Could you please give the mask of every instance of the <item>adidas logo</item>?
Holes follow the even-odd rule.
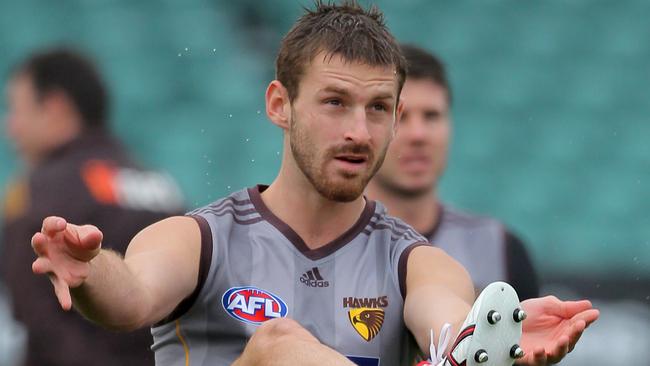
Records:
[[[309,287],[329,287],[329,282],[323,279],[317,267],[313,267],[312,269],[306,272],[300,277],[300,281],[304,284]]]

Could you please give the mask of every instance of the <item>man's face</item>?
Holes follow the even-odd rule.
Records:
[[[397,76],[392,67],[372,67],[364,64],[347,62],[337,55],[325,58],[320,54],[307,66],[299,87],[298,96],[293,100],[289,133],[291,151],[298,167],[320,194],[328,199],[341,202],[348,202],[360,197],[370,179],[381,165],[389,143],[394,135],[397,93]]]
[[[11,80],[8,87],[7,95],[8,113],[6,117],[6,130],[7,136],[11,139],[22,158],[28,161],[32,161],[38,158],[49,145],[48,140],[48,124],[47,115],[37,97],[36,93],[29,77],[25,75],[18,75]]]
[[[449,108],[447,91],[436,83],[428,79],[407,79],[400,97],[404,106],[399,129],[389,149],[384,164],[375,177],[375,182],[385,189],[402,196],[413,197],[429,193],[436,185],[444,170],[446,163],[451,129],[449,117]]]

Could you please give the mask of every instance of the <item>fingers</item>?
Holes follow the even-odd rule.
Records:
[[[53,286],[58,300],[62,308],[67,311],[71,309],[72,305],[72,301],[70,293],[69,286],[54,273],[52,263],[46,258],[39,257],[32,263],[32,271],[36,274],[49,274],[49,279]]]
[[[569,345],[570,341],[568,335],[562,335],[560,337],[555,345],[554,349],[547,353],[547,361],[553,363],[557,363],[567,355],[569,351]]]
[[[566,318],[571,318],[575,315],[579,313],[587,310],[592,309],[592,303],[588,300],[582,300],[578,301],[563,301],[561,307],[563,316]]]
[[[574,348],[584,331],[586,327],[586,323],[582,320],[577,320],[572,326],[570,332],[572,333],[568,335],[569,337],[569,352],[573,351]]]
[[[51,216],[44,219],[41,231],[44,235],[53,236],[65,230],[67,223],[63,218],[55,216]]]
[[[39,257],[34,261],[32,265],[32,269],[33,273],[38,274],[45,274],[54,272],[50,260],[42,257]]]
[[[63,310],[67,311],[72,308],[72,301],[70,291],[68,285],[62,280],[55,276],[51,276],[50,279],[54,287],[55,293]]]
[[[103,235],[101,231],[96,227],[92,225],[85,225],[78,228],[78,232],[79,242],[82,248],[92,250],[96,249],[100,246],[103,239]]]
[[[545,366],[547,358],[546,357],[546,353],[543,347],[538,347],[530,351],[527,351],[524,357],[516,362],[515,365],[520,366],[526,365],[527,366]]]
[[[600,314],[599,310],[595,309],[590,309],[585,311],[584,311],[574,316],[572,320],[576,321],[577,320],[581,320],[585,322],[585,327],[587,327],[597,320],[598,319]]]
[[[37,255],[42,256],[46,254],[46,248],[47,238],[44,234],[39,232],[33,235],[31,240],[31,244],[34,251]]]
[[[534,349],[532,357],[533,357],[533,365],[540,366],[546,365],[547,359],[545,349],[541,347],[539,347]]]
[[[67,244],[67,254],[73,258],[80,261],[87,262],[91,260],[99,253],[103,236],[103,234],[95,226],[89,225],[80,226],[68,225],[72,227],[65,232]]]

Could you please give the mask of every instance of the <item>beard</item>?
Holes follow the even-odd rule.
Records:
[[[302,172],[319,194],[327,199],[338,202],[349,202],[353,201],[362,195],[369,181],[380,167],[384,160],[388,146],[388,141],[382,148],[376,160],[373,151],[369,145],[365,144],[347,143],[338,145],[327,149],[320,158],[315,143],[308,133],[307,128],[297,122],[297,119],[292,117],[290,124],[290,146],[293,157]],[[341,154],[363,154],[367,156],[368,169],[360,174],[354,174],[333,172],[328,175],[326,171],[326,164],[334,160],[336,156]],[[296,115],[294,110],[292,116]]]
[[[407,187],[401,184],[391,177],[385,175],[380,173],[374,177],[374,182],[383,189],[398,197],[402,199],[412,199],[419,198],[426,195],[430,194],[434,186],[434,182],[429,185],[424,185],[416,187]]]

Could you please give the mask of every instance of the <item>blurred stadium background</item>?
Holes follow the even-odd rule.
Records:
[[[567,297],[590,296],[604,311],[600,322],[583,341],[584,345],[563,364],[604,365],[613,352],[624,365],[629,349],[637,349],[629,360],[649,364],[650,326],[650,117],[650,2],[643,0],[611,1],[604,0],[482,1],[383,0],[374,2],[385,12],[390,28],[401,41],[415,43],[435,52],[447,62],[454,92],[454,138],[450,166],[443,182],[442,197],[460,206],[501,218],[528,242],[547,290]],[[36,49],[65,43],[90,53],[101,67],[112,92],[114,130],[144,162],[172,173],[180,183],[191,207],[202,205],[239,188],[273,180],[280,161],[281,133],[265,119],[263,95],[266,85],[273,77],[273,63],[279,40],[308,3],[304,0],[261,1],[179,0],[150,1],[102,0],[86,1],[4,0],[0,6],[0,74],[5,82],[11,66]],[[4,186],[18,165],[3,132],[0,142],[0,186]],[[0,115],[7,109],[4,101],[0,106]]]

